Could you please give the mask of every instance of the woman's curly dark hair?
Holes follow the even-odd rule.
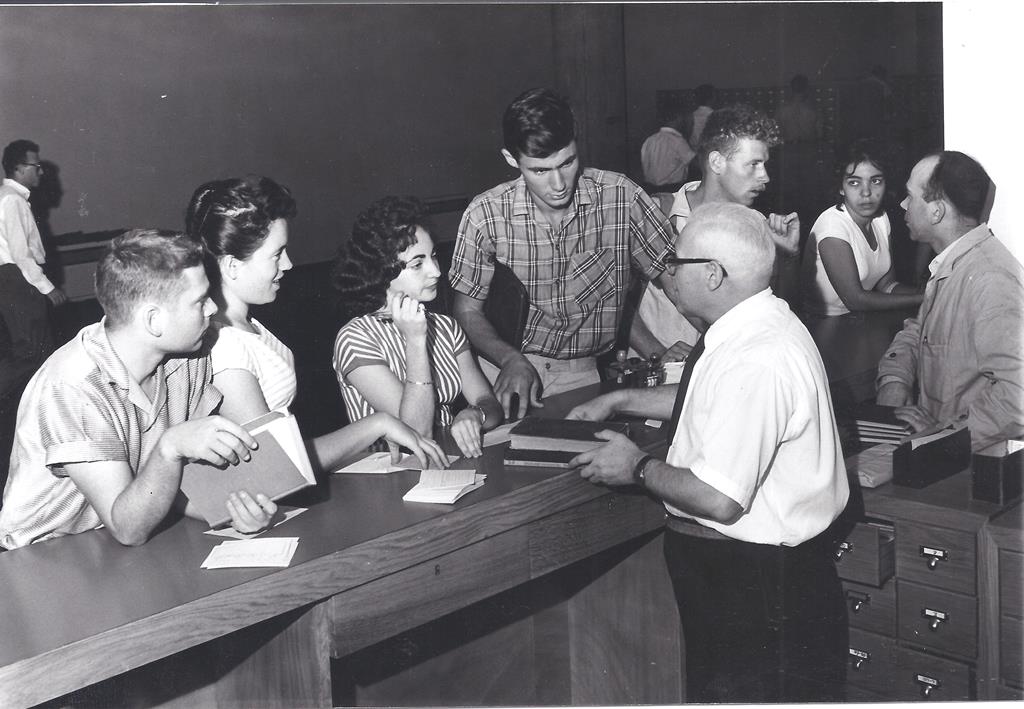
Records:
[[[401,272],[404,266],[397,257],[400,253],[416,243],[416,227],[420,225],[425,214],[424,206],[417,198],[409,197],[387,196],[373,203],[356,218],[349,240],[339,248],[332,270],[332,283],[338,294],[338,310],[344,321],[373,312],[385,306],[387,287]]]
[[[190,237],[204,242],[208,250],[214,257],[228,255],[243,260],[252,255],[260,246],[268,235],[271,224],[278,219],[291,219],[297,212],[296,203],[289,190],[267,177],[251,175],[245,177],[218,180],[205,183],[195,190],[186,212],[186,232]]]

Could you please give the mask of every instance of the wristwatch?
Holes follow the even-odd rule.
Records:
[[[636,485],[643,489],[646,488],[645,469],[647,465],[654,457],[650,455],[644,455],[637,462],[633,470],[633,479]]]

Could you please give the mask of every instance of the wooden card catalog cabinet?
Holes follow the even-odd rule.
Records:
[[[970,498],[970,471],[964,471],[920,490],[890,484],[863,491],[866,519],[852,531],[836,564],[846,593],[850,630],[847,697],[867,701],[937,701],[1016,698],[1021,689],[1021,635],[1024,630],[1024,617],[1019,590],[1015,606],[1000,606],[1000,598],[1013,598],[1011,591],[1000,592],[997,584],[1019,589],[1021,566],[1002,572],[1024,559],[1024,549],[999,564],[1001,575],[997,577],[997,559],[1005,558],[987,550],[988,526],[1007,508]],[[1020,541],[1020,529],[1007,535]],[[993,620],[1001,611],[1002,625]],[[860,557],[855,556],[862,548],[868,550]]]

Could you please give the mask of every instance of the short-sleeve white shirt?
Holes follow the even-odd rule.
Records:
[[[668,452],[667,463],[689,469],[701,480],[743,507],[742,515],[730,525],[702,519],[697,520],[731,538],[755,543],[795,546],[823,532],[843,510],[850,494],[824,366],[811,336],[786,303],[766,289],[739,303],[710,326],[705,335],[705,353],[696,361],[675,437]],[[671,515],[688,516],[666,504]]]
[[[294,356],[290,349],[253,317],[251,322],[256,332],[248,332],[232,326],[219,327],[210,355],[214,375],[229,369],[239,369],[250,372],[258,382],[269,409],[273,411],[290,407],[296,395],[297,387]]]
[[[849,312],[829,279],[824,267],[818,245],[824,238],[836,238],[850,245],[854,256],[861,285],[865,290],[872,290],[878,282],[891,268],[890,236],[891,226],[888,216],[884,213],[872,220],[871,227],[877,241],[877,248],[872,250],[859,226],[855,223],[846,210],[833,206],[821,214],[812,226],[809,247],[814,252],[805,254],[804,261],[806,270],[803,276],[805,309],[816,314],[831,315],[841,315]]]

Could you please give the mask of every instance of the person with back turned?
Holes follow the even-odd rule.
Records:
[[[669,514],[663,550],[679,607],[686,648],[687,702],[835,701],[842,698],[848,644],[846,608],[833,557],[834,523],[844,510],[850,493],[823,362],[808,331],[783,301],[768,289],[776,250],[767,222],[760,214],[742,205],[714,202],[695,209],[676,244],[676,257],[668,259],[669,296],[680,312],[710,323],[687,359],[680,383],[648,389],[619,389],[574,408],[569,417],[600,421],[618,413],[669,420],[667,457],[662,461],[644,453],[627,437],[611,430],[596,434],[608,442],[571,460],[592,483],[618,486],[634,483],[664,503]]]

